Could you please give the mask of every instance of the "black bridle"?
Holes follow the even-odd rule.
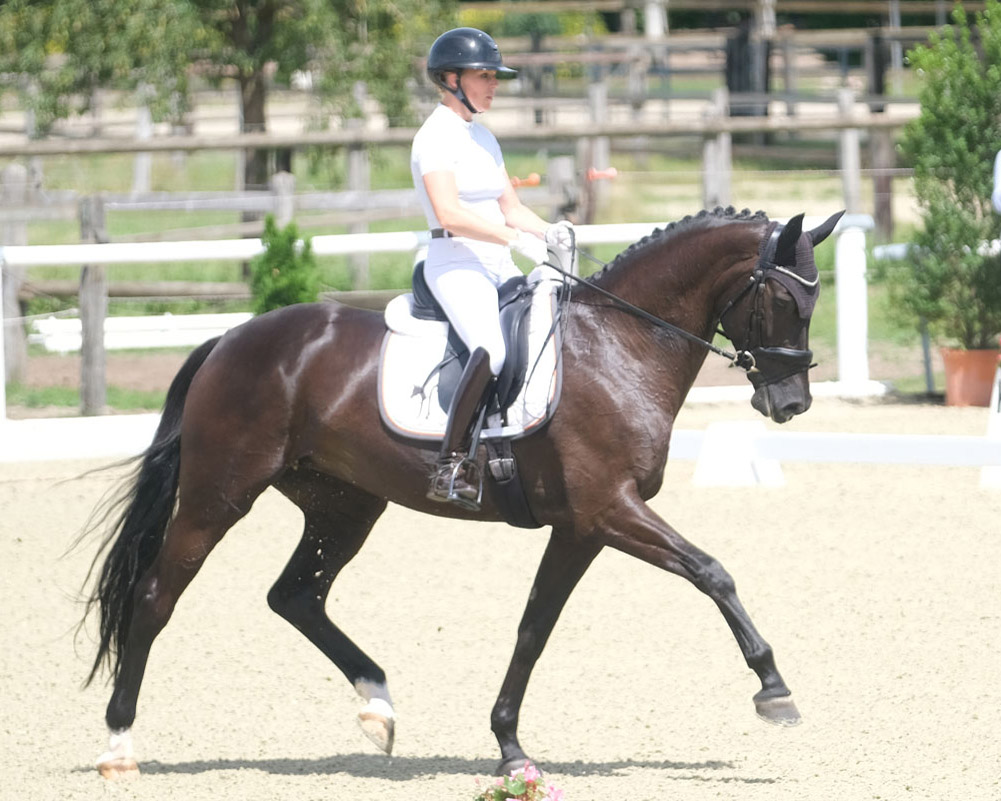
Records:
[[[747,363],[738,365],[745,368],[754,387],[780,382],[801,372],[806,372],[814,366],[812,351],[808,349],[768,346],[763,344],[764,310],[764,285],[774,271],[780,271],[802,283],[808,283],[788,268],[776,263],[775,259],[778,241],[783,226],[776,226],[769,239],[749,280],[748,284],[729,301],[719,315],[720,326],[725,326],[724,317],[747,293],[753,293],[751,312],[748,316],[744,350],[738,350],[738,356],[746,357]],[[719,332],[734,342],[733,338],[721,327]]]
[[[812,350],[767,346],[762,343],[762,331],[764,323],[764,282],[769,279],[769,271],[780,270],[802,281],[791,271],[774,262],[779,234],[784,226],[778,225],[772,233],[747,284],[726,304],[718,319],[722,327],[725,315],[749,292],[753,293],[753,307],[748,319],[748,329],[744,347],[740,347],[732,336],[720,327],[719,332],[733,343],[736,352],[732,353],[688,331],[658,317],[591,282],[574,275],[549,261],[545,264],[567,279],[586,286],[611,300],[621,308],[661,328],[669,330],[685,339],[729,360],[731,365],[744,369],[755,388],[779,382],[814,367]],[[572,250],[604,268],[606,264],[577,247],[573,242]],[[772,376],[773,369],[781,374]]]

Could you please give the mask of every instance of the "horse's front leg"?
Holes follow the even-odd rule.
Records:
[[[718,561],[686,540],[651,509],[635,493],[627,493],[609,519],[606,544],[649,563],[686,578],[716,603],[735,637],[747,664],[757,675],[761,682],[761,689],[754,697],[756,711],[761,718],[772,723],[789,726],[800,722],[800,716],[788,688],[777,669],[771,647],[759,634],[737,596],[733,579]]]
[[[527,758],[518,741],[517,732],[520,709],[531,673],[571,592],[601,549],[602,544],[590,541],[578,541],[566,532],[554,530],[542,559],[519,627],[516,647],[499,695],[491,713],[491,726],[500,746],[502,757],[497,773],[503,775],[523,766]]]

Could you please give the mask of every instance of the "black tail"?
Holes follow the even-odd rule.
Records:
[[[109,529],[87,576],[88,583],[103,553],[108,552],[93,591],[86,599],[85,621],[95,604],[100,610],[100,641],[96,657],[85,684],[91,683],[105,662],[116,680],[120,670],[122,649],[127,639],[133,608],[135,588],[159,552],[168,523],[173,513],[178,485],[180,457],[180,428],[185,399],[194,376],[218,341],[217,337],[204,343],[192,352],[174,379],[168,391],[160,422],[152,443],[136,460],[138,464],[130,478],[105,507],[98,523],[111,519],[116,522]]]

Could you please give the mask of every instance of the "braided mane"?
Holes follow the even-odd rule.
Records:
[[[716,207],[713,211],[703,210],[694,215],[689,215],[678,221],[672,222],[662,228],[657,229],[628,247],[600,271],[596,272],[585,280],[594,281],[599,279],[653,244],[659,244],[679,234],[693,229],[713,227],[732,222],[744,222],[755,223],[768,221],[767,215],[762,211],[752,212],[746,208],[738,213],[733,206],[725,207]]]

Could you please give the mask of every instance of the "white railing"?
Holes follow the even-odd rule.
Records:
[[[865,232],[874,226],[869,215],[846,215],[836,227],[836,282],[838,286],[838,351],[839,381],[826,394],[857,396],[883,391],[883,386],[869,380],[867,349],[867,317]],[[265,251],[260,238],[210,241],[9,246],[0,248],[0,266],[36,267],[40,266],[133,263],[149,263],[220,260],[248,260]],[[428,231],[315,236],[311,238],[313,252],[318,255],[344,255],[381,252],[412,253],[416,256],[429,242]],[[579,245],[628,244],[637,241],[665,223],[627,223],[576,226],[577,241]],[[0,382],[0,422],[6,419],[6,391]],[[812,216],[804,221],[804,229],[816,227],[825,218]],[[0,326],[0,374],[4,373],[3,326]],[[0,295],[2,291],[2,275],[0,271]]]

